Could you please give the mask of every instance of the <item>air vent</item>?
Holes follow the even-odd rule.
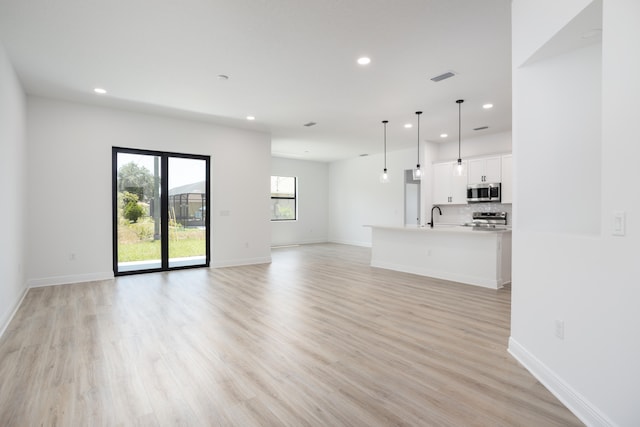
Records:
[[[431,78],[431,80],[435,82],[439,82],[443,80],[447,79],[454,76],[455,74],[452,72],[447,72],[442,74]]]
[[[483,127],[474,128],[473,130],[475,131],[484,130],[490,128],[487,126],[481,126]]]
[[[313,126],[317,124],[316,122],[309,122],[304,124],[305,127],[309,127]]]

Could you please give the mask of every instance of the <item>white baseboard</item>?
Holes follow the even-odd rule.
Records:
[[[510,337],[508,350],[511,355],[521,364],[587,426],[615,427],[616,424],[567,383],[547,366],[538,359],[512,337]]]
[[[229,267],[238,266],[260,264],[267,264],[272,262],[271,256],[267,257],[247,258],[242,259],[211,262],[210,267],[213,268]]]
[[[332,243],[348,245],[363,247],[371,248],[372,244],[369,242],[350,241],[348,240],[331,240],[331,239],[327,242]]]
[[[327,239],[310,239],[306,240],[296,241],[282,242],[272,243],[271,245],[272,249],[273,247],[292,246],[299,245],[318,244],[327,243]]]
[[[30,288],[27,287],[23,290],[22,294],[18,300],[14,305],[13,310],[1,319],[0,320],[0,339],[6,331],[9,325],[10,324],[25,298]]]
[[[498,289],[502,287],[503,283],[487,278],[471,276],[453,273],[442,274],[442,273],[425,268],[411,265],[405,265],[386,262],[375,260],[371,260],[371,266],[374,267],[386,269],[408,273],[450,281],[493,289]]]
[[[74,275],[59,276],[37,279],[32,279],[28,280],[27,284],[29,288],[43,287],[45,286],[60,285],[76,283],[96,281],[113,279],[114,275],[113,272],[102,272],[100,273],[94,273]]]

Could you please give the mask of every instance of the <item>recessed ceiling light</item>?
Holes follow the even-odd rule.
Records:
[[[493,108],[493,104],[489,103],[485,104],[482,107],[485,109],[489,109]]]
[[[404,128],[412,128],[413,125],[410,123],[408,123],[404,125]]]
[[[246,119],[250,121],[256,120],[255,119],[255,117],[250,115],[245,117],[247,118]]]
[[[101,88],[94,88],[94,92],[98,94],[105,94],[108,92],[105,89]]]
[[[360,65],[368,65],[371,61],[372,60],[368,57],[361,57],[357,59],[357,63]]]
[[[444,133],[440,134],[440,137],[443,138],[447,138],[448,136],[448,134]]]

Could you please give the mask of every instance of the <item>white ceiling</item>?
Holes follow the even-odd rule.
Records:
[[[108,0],[0,0],[0,39],[28,93],[94,104],[195,118],[272,133],[272,153],[277,156],[324,161],[329,161],[382,151],[382,120],[388,120],[388,150],[415,147],[417,140],[415,111],[422,109],[421,140],[441,141],[440,133],[450,134],[446,141],[457,141],[458,113],[456,99],[462,98],[462,138],[511,129],[511,71],[510,0]],[[457,76],[436,84],[429,79],[446,71],[455,71]],[[367,67],[357,65],[356,59],[364,54],[373,60]],[[100,96],[93,93],[93,87],[105,87],[109,94]],[[496,107],[485,111],[481,105],[490,101]],[[217,78],[220,73],[230,76],[226,82]],[[254,122],[245,121],[248,114],[257,117]],[[404,123],[414,123],[414,129],[404,129]],[[313,127],[302,126],[311,120],[318,123]],[[489,126],[488,130],[472,131],[479,126]]]

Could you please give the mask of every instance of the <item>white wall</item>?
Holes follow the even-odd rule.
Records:
[[[588,425],[640,425],[638,398],[640,392],[640,311],[637,306],[640,299],[640,266],[638,262],[640,205],[636,187],[640,179],[640,169],[636,165],[640,149],[635,121],[640,114],[637,100],[640,96],[640,54],[633,43],[640,38],[640,3],[634,0],[604,1],[603,43],[520,66],[559,30],[558,19],[565,25],[590,2],[541,2],[537,0],[514,0],[513,7],[514,109],[513,113],[514,203],[512,319],[510,351]],[[562,192],[553,196],[545,206],[557,207],[557,223],[543,215],[542,220],[549,228],[543,229],[537,221],[542,199],[532,191],[541,183],[557,183]],[[626,237],[611,236],[612,211],[626,211],[627,226]],[[555,325],[558,320],[564,321],[564,340],[555,337]],[[558,158],[573,155],[570,168]]]
[[[518,193],[522,195],[519,199],[518,227],[522,230],[534,230],[546,232],[573,233],[584,235],[596,235],[600,233],[601,170],[601,45],[597,44],[534,63],[518,70],[518,83],[517,98],[521,114],[527,114],[527,120],[518,121],[519,143],[519,158],[527,161],[518,163],[517,167],[520,178]],[[543,205],[554,209],[539,209]]]
[[[492,154],[500,154],[511,153],[512,149],[512,135],[511,131],[485,135],[461,140],[460,151],[462,159]],[[458,141],[452,141],[450,142],[437,144],[437,161],[450,161],[457,160],[458,156]]]
[[[271,174],[277,176],[294,176],[298,178],[298,196],[297,200],[298,216],[297,221],[271,222],[271,246],[295,244],[320,243],[328,241],[328,163],[273,157],[271,161]]]
[[[0,183],[2,183],[2,199],[0,211],[0,224],[2,228],[0,239],[0,334],[1,336],[19,302],[27,290],[24,272],[25,237],[25,207],[24,198],[27,189],[26,182],[27,176],[25,172],[26,167],[25,106],[25,95],[10,63],[5,53],[4,47],[0,43]]]
[[[76,104],[28,96],[27,109],[29,171],[30,178],[27,192],[28,252],[27,278],[30,285],[75,282],[112,277],[111,190],[111,147],[116,146],[207,155],[211,156],[211,171],[212,213],[211,218],[212,266],[244,264],[270,261],[269,196],[270,156],[270,137],[266,134],[236,129],[205,123]],[[76,253],[76,260],[70,260],[69,253]],[[229,211],[229,216],[222,216],[220,211]]]
[[[383,155],[379,154],[333,162],[329,166],[329,241],[364,246],[371,246],[371,230],[363,226],[367,224],[399,226],[404,226],[404,170],[413,168],[415,164],[415,149],[387,152],[387,167],[391,181],[386,184],[380,183],[379,177],[384,167]]]
[[[515,66],[520,66],[527,60],[560,30],[564,27],[567,22],[573,18],[589,4],[592,0],[512,0],[512,61]],[[519,19],[516,25],[513,19]]]

